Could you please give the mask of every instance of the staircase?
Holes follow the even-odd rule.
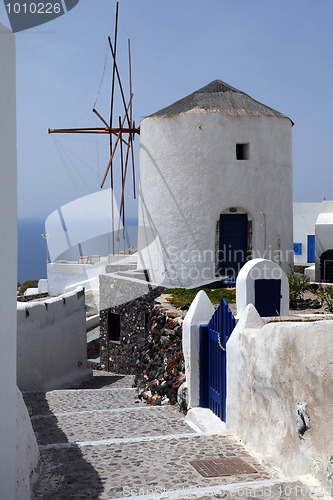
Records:
[[[180,499],[191,498],[245,498],[242,489],[246,488],[260,495],[264,488],[278,489],[289,484],[278,481],[276,474],[248,452],[236,437],[230,432],[212,434],[195,430],[188,426],[183,415],[173,406],[148,406],[138,400],[132,376],[113,375],[105,372],[94,372],[94,378],[77,388],[51,391],[46,393],[28,392],[23,394],[29,410],[41,453],[41,465],[40,478],[35,490],[35,499],[41,500],[74,499],[106,499],[127,498],[144,500],[166,498]],[[230,476],[204,477],[189,463],[198,460],[225,458],[239,457],[258,472],[250,474],[240,474],[235,471]],[[299,480],[292,485],[303,485]],[[293,495],[295,499],[304,497]]]

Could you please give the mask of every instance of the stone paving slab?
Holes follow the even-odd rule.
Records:
[[[73,386],[72,388],[78,388],[83,389],[87,388],[91,389],[120,388],[132,388],[134,385],[134,375],[121,375],[109,372],[101,371],[97,370],[93,370],[93,377],[83,382],[77,386]]]
[[[40,392],[35,393],[29,392],[23,393],[24,400],[29,410],[32,415],[42,415],[53,414],[76,411],[98,410],[107,409],[123,408],[136,406],[144,406],[144,404],[138,400],[135,389],[129,388],[113,388],[109,389],[99,389],[101,390],[87,389],[67,390],[51,391],[46,393]]]
[[[34,496],[35,500],[53,500],[92,499],[111,500],[119,498],[128,498],[132,500],[185,499],[249,498],[259,500],[267,499],[280,500],[311,500],[330,497],[321,494],[319,489],[312,490],[300,479],[281,481],[274,470],[270,469],[250,453],[230,431],[214,435],[196,433],[184,424],[184,418],[174,406],[148,407],[137,398],[136,390],[132,389],[133,376],[120,376],[103,372],[94,372],[94,377],[74,390],[53,391],[46,393],[24,393],[24,398],[33,415],[32,421],[39,438],[41,454],[41,476]],[[236,456],[258,470],[257,474],[244,474],[225,477],[204,478],[190,465],[191,461]],[[69,444],[68,440],[81,442],[81,444]]]
[[[32,422],[39,446],[51,443],[56,443],[84,441],[91,441],[104,439],[121,438],[129,438],[143,436],[162,435],[178,433],[182,434],[185,433],[194,432],[186,423],[184,418],[174,406],[154,407],[145,406],[133,409],[121,409],[97,412],[88,411],[84,413],[70,413],[65,415],[51,416],[45,416],[38,418],[33,418]]]
[[[84,498],[98,498],[102,499],[121,498],[153,489],[176,490],[185,487],[195,488],[248,481],[267,480],[275,477],[275,473],[249,454],[245,448],[232,435],[210,435],[194,434],[190,436],[161,439],[156,438],[149,441],[135,440],[131,442],[115,443],[102,446],[74,446],[69,449],[57,448],[41,451],[44,469],[36,499],[81,498],[72,495],[79,493]],[[238,456],[258,470],[258,474],[251,474],[214,478],[203,478],[189,463],[193,460],[229,457]],[[90,470],[90,481],[83,480],[87,474]]]

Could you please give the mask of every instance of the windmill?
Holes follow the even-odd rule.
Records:
[[[127,101],[125,95],[116,59],[118,27],[118,6],[119,2],[116,2],[116,9],[114,43],[109,36],[108,41],[113,63],[112,72],[110,107],[110,113],[108,122],[94,107],[92,111],[103,123],[104,127],[97,127],[52,129],[48,129],[49,134],[108,134],[110,145],[110,156],[102,182],[100,186],[102,189],[110,171],[111,189],[112,233],[112,245],[113,255],[115,252],[115,231],[114,208],[114,166],[113,161],[118,146],[120,147],[121,179],[121,196],[117,236],[118,242],[121,222],[125,231],[125,187],[129,162],[132,166],[133,186],[133,193],[134,199],[136,198],[135,183],[135,172],[133,143],[135,134],[140,134],[140,127],[136,127],[133,118],[133,108],[132,103],[133,99],[131,67],[131,52],[130,39],[128,39],[129,88],[129,97]],[[118,84],[124,109],[124,116],[119,118],[118,126],[114,127],[114,98],[116,81]]]

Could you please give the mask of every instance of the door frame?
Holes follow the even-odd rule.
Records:
[[[219,267],[219,261],[218,257],[219,253],[220,237],[220,215],[226,215],[230,214],[231,215],[246,214],[247,216],[248,227],[247,228],[247,250],[248,256],[251,256],[252,252],[253,230],[253,218],[249,211],[241,207],[229,207],[221,211],[217,219],[215,229],[215,276],[220,278]],[[248,257],[248,261],[251,257],[249,257]]]

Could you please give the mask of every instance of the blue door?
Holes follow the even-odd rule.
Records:
[[[281,293],[281,280],[273,279],[258,279],[254,281],[255,285],[255,306],[258,312],[261,317],[276,316],[280,315]]]
[[[247,255],[248,223],[247,214],[220,214],[219,233],[219,273],[223,276],[229,276],[236,280],[239,271],[246,261]]]
[[[315,261],[315,235],[308,235],[307,238],[307,262],[312,263],[316,262]]]

